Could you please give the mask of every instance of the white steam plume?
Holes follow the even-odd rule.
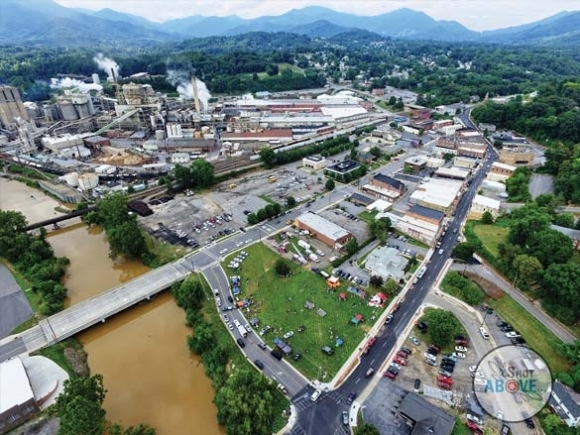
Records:
[[[115,77],[119,78],[119,66],[112,58],[104,57],[102,53],[98,53],[94,58],[93,56],[93,60],[97,65],[97,66],[107,74],[109,78],[113,79],[112,73],[113,69]]]
[[[52,78],[51,81],[50,86],[52,89],[73,88],[77,88],[80,92],[85,93],[91,91],[91,90],[102,91],[102,86],[97,84],[91,83],[90,84],[79,80],[67,77],[62,79]]]
[[[177,88],[176,89],[180,96],[185,99],[193,99],[194,95],[191,74],[185,71],[175,70],[167,70],[167,81]],[[198,78],[196,78],[197,90],[199,100],[204,110],[208,110],[208,105],[211,95],[205,83]]]

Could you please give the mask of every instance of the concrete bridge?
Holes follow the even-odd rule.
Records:
[[[21,354],[33,352],[66,339],[96,324],[103,322],[108,318],[138,303],[148,300],[156,294],[170,287],[174,283],[185,279],[193,270],[193,263],[186,258],[151,271],[132,280],[82,302],[42,320],[35,326],[19,334],[8,337],[0,341],[0,362]]]

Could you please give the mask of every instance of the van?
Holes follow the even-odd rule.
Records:
[[[365,376],[367,378],[371,377],[374,373],[374,368],[369,368],[366,373]]]

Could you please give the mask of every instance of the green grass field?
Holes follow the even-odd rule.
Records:
[[[262,244],[256,244],[246,249],[249,255],[238,273],[241,277],[242,283],[241,289],[243,297],[251,297],[254,301],[250,312],[245,314],[248,320],[256,315],[260,321],[261,326],[269,325],[273,330],[263,337],[268,345],[272,347],[274,338],[281,338],[287,331],[294,331],[294,336],[287,341],[294,351],[303,355],[298,362],[287,356],[288,361],[309,378],[330,381],[355,349],[372,326],[374,320],[383,310],[370,307],[359,297],[347,291],[348,286],[344,283],[335,291],[328,291],[324,279],[307,268],[291,263],[292,275],[286,278],[278,277],[272,267],[279,256]],[[356,326],[350,323],[350,318],[359,313],[364,316],[364,322]],[[320,350],[323,345],[330,345],[336,352],[329,357]],[[343,346],[336,348],[335,343],[337,336],[344,340]],[[307,301],[314,303],[316,307],[311,310],[304,307]],[[339,301],[339,295],[343,291],[347,295],[345,301]],[[317,314],[319,307],[327,313],[323,318]],[[304,332],[297,332],[298,326],[304,326]],[[225,258],[225,266],[229,262],[229,258]]]
[[[486,249],[496,258],[498,258],[499,254],[498,246],[505,241],[509,233],[509,227],[496,224],[492,225],[487,225],[479,224],[474,226],[474,233],[480,240]]]
[[[304,71],[300,68],[295,65],[292,65],[288,63],[279,63],[278,66],[279,72],[278,76],[280,76],[282,71],[287,68],[291,70],[293,74],[298,74],[303,75]],[[258,73],[258,77],[261,79],[269,77],[267,73],[265,71]],[[247,77],[252,77],[252,73],[244,73],[246,74],[242,74],[242,76]]]
[[[546,326],[530,314],[519,304],[512,298],[506,295],[500,299],[490,301],[489,305],[493,307],[503,320],[513,325],[531,347],[535,351],[544,358],[553,372],[565,372],[569,370],[570,366],[568,361],[557,352],[557,346],[562,341],[554,335]]]

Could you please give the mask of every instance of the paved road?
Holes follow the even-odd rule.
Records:
[[[340,418],[341,412],[348,409],[345,403],[345,398],[352,392],[361,393],[370,382],[364,375],[370,367],[379,368],[396,343],[398,337],[412,319],[428,293],[448,258],[456,242],[456,237],[452,230],[459,230],[459,226],[466,216],[474,196],[492,162],[497,159],[496,153],[491,153],[486,162],[479,169],[474,176],[472,183],[463,195],[456,209],[456,216],[449,226],[446,236],[442,241],[443,254],[434,253],[429,262],[425,275],[407,294],[405,299],[388,328],[380,331],[377,342],[369,355],[361,359],[360,363],[344,383],[337,390],[330,392],[324,392],[317,402],[311,402],[306,397],[295,398],[294,403],[300,411],[297,423],[289,433],[293,435],[306,434],[315,434],[320,435],[342,433],[344,427],[341,423]]]
[[[475,273],[500,287],[504,292],[508,294],[521,305],[529,313],[545,325],[559,338],[565,342],[573,342],[577,339],[569,330],[547,314],[539,307],[529,300],[527,296],[508,282],[500,275],[489,266],[484,263],[479,265],[467,265],[467,271]],[[458,270],[464,270],[466,266],[458,264],[454,264],[451,269]]]
[[[0,305],[1,309],[0,322],[0,339],[8,336],[15,327],[21,324],[32,316],[33,312],[25,295],[15,280],[10,271],[0,262]]]

